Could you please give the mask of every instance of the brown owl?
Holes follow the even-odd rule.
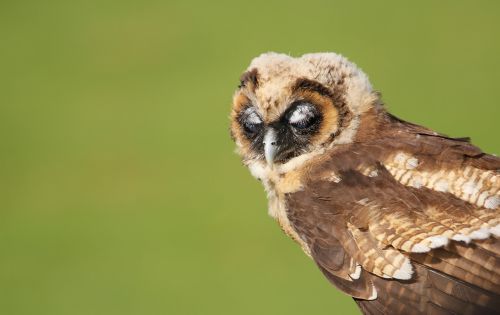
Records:
[[[500,242],[496,239],[500,234],[500,159],[482,152],[463,138],[451,138],[393,116],[384,109],[379,94],[374,91],[366,75],[355,65],[339,55],[332,53],[307,54],[297,58],[275,53],[266,53],[254,59],[241,78],[241,83],[234,96],[231,117],[231,135],[244,162],[254,177],[263,182],[269,201],[269,213],[289,236],[296,241],[335,287],[353,297],[365,314],[483,314],[500,313]]]

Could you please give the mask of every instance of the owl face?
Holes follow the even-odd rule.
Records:
[[[249,144],[252,154],[262,157],[270,164],[275,162],[281,163],[307,151],[314,138],[319,133],[325,118],[320,106],[305,98],[298,98],[276,119],[264,121],[263,114],[259,112],[257,107],[247,103],[237,116],[238,129],[240,127],[244,138]],[[327,110],[325,114],[330,113]]]
[[[255,58],[242,76],[240,85],[234,96],[231,117],[231,133],[245,162],[262,162],[268,165],[284,164],[297,157],[339,143],[351,142],[359,123],[360,117],[373,103],[375,96],[366,76],[354,65],[341,56],[331,53],[305,55],[299,58],[293,58],[282,54],[268,53]]]

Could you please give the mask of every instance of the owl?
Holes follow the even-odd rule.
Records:
[[[269,214],[315,263],[331,284],[353,298],[364,314],[485,314],[500,313],[500,242],[496,239],[500,234],[500,158],[482,152],[466,138],[452,138],[398,118],[385,110],[379,93],[373,89],[366,75],[354,64],[336,53],[314,53],[295,58],[283,54],[265,53],[254,59],[241,77],[240,84],[233,97],[230,130],[239,154],[253,176],[262,182],[267,194]]]

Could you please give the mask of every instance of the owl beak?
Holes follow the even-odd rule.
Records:
[[[264,137],[263,143],[264,145],[264,151],[265,159],[270,166],[273,162],[278,148],[277,143],[277,139],[275,130],[271,127],[266,133]]]

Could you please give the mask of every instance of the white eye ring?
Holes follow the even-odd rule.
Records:
[[[300,123],[302,121],[307,120],[313,117],[315,113],[314,114],[314,110],[310,104],[302,104],[297,106],[297,107],[292,114],[289,119],[289,123],[294,124]]]
[[[262,123],[262,121],[258,114],[256,112],[254,108],[250,107],[245,110],[246,117],[246,122],[252,124],[258,124]]]

